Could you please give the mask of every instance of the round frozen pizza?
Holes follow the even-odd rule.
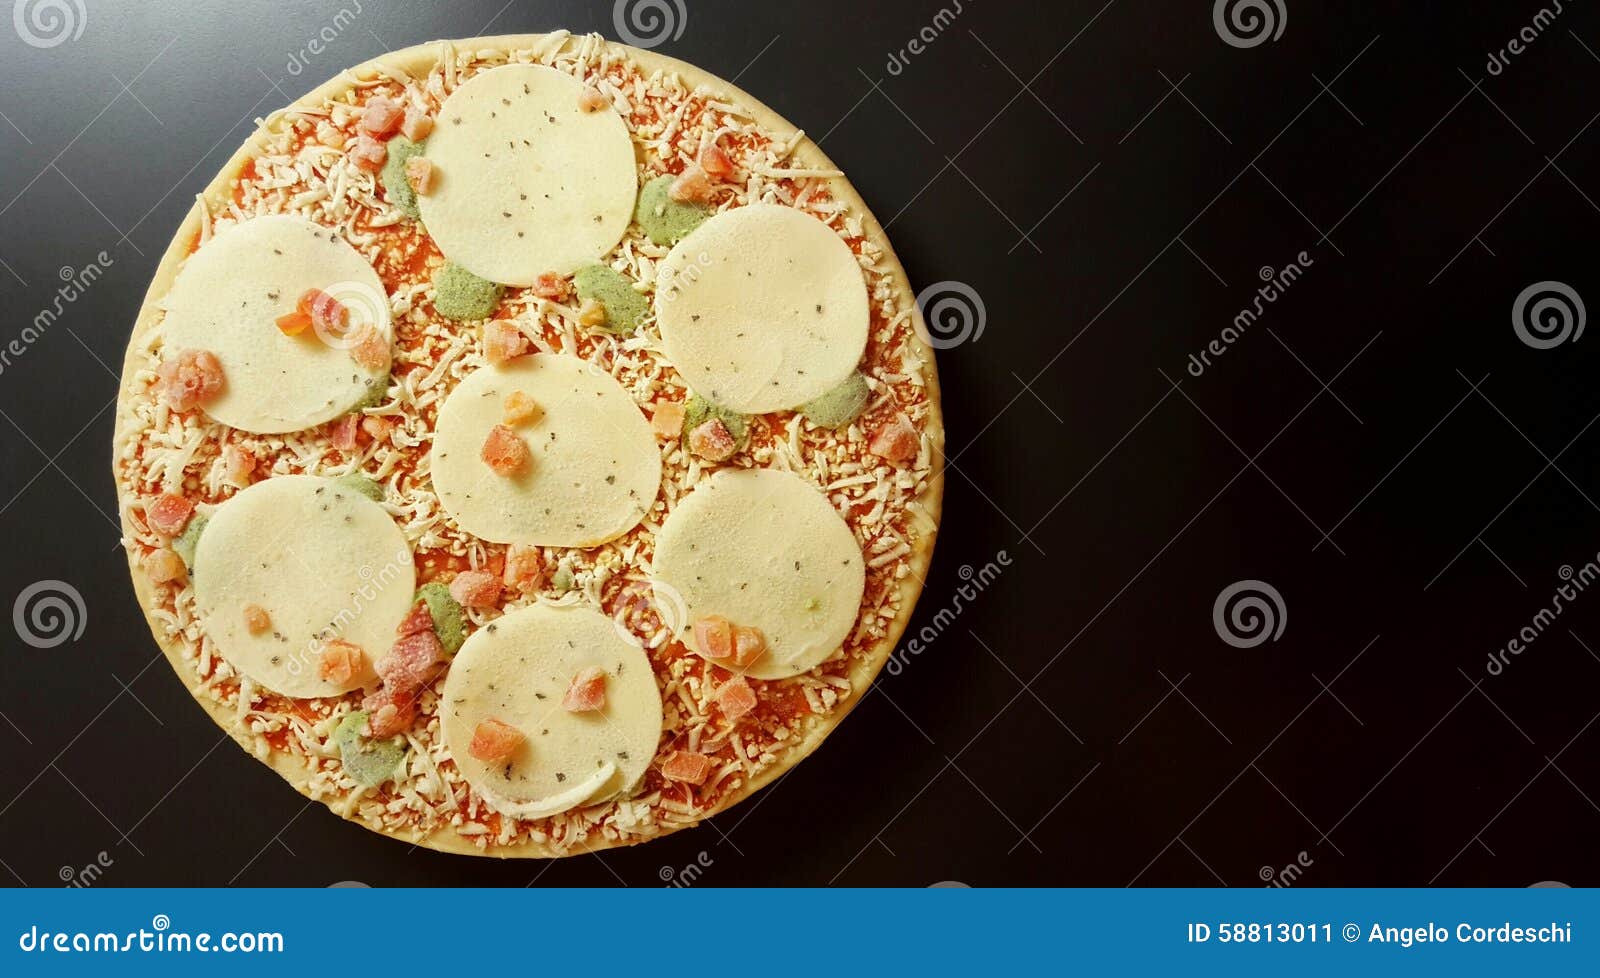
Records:
[[[266,118],[197,200],[158,268],[127,347],[112,458],[132,579],[154,635],[176,673],[224,731],[308,797],[379,833],[445,851],[506,857],[556,857],[637,843],[693,825],[745,799],[811,753],[865,693],[907,624],[930,561],[941,506],[943,437],[935,363],[912,292],[882,230],[840,171],[795,127],[734,86],[682,62],[590,36],[562,32],[422,44],[355,67]]]

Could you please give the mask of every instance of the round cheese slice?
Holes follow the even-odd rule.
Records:
[[[767,652],[743,672],[758,679],[776,679],[800,674],[818,665],[841,646],[856,622],[864,591],[864,565],[861,550],[851,530],[822,493],[798,476],[781,471],[724,469],[695,488],[670,514],[657,537],[654,563],[656,599],[685,645],[699,654],[691,625],[701,617],[720,616],[737,625],[759,628],[766,638]],[[721,666],[732,668],[726,660],[714,660]]]
[[[435,189],[418,200],[423,221],[445,256],[483,278],[506,285],[531,285],[541,273],[568,274],[614,249],[630,223],[637,190],[636,158],[625,121],[611,107],[585,112],[578,104],[585,85],[570,75],[541,65],[508,65],[479,73],[455,89],[442,105],[424,153],[434,166]]]
[[[279,476],[250,486],[221,505],[206,524],[195,551],[193,578],[196,612],[204,630],[230,664],[260,685],[293,697],[335,696],[374,681],[371,664],[393,644],[396,629],[412,605],[415,583],[412,551],[397,524],[380,504],[329,479],[312,476]],[[368,669],[343,685],[325,681],[318,676],[319,656],[326,642],[336,638],[352,643],[365,651]],[[245,607],[255,604],[267,613],[271,625],[254,635],[246,625]]]
[[[862,270],[846,243],[821,221],[790,207],[757,204],[722,212],[703,223],[675,246],[659,268],[656,294],[657,314],[666,354],[693,390],[720,405],[746,414],[792,409],[837,387],[850,376],[865,352],[869,322],[868,299]]]
[[[223,369],[224,389],[203,408],[214,420],[253,433],[285,433],[315,426],[345,414],[388,379],[389,362],[370,370],[354,362],[345,339],[310,328],[295,336],[286,335],[276,326],[276,318],[293,311],[307,289],[321,289],[348,309],[348,327],[371,323],[392,339],[389,299],[373,267],[336,231],[294,216],[276,215],[251,219],[218,234],[187,259],[164,301],[163,357],[172,357],[190,348],[215,353]]]
[[[478,369],[456,387],[439,412],[431,459],[433,485],[445,509],[466,532],[493,542],[589,548],[616,538],[638,524],[655,500],[661,476],[661,455],[649,426],[634,400],[613,378],[578,358],[561,354],[537,354]],[[505,423],[505,400],[516,391],[528,396],[534,405],[534,419],[511,427],[529,449],[530,460],[515,475],[500,475],[483,460],[483,448],[492,428]]]
[[[536,605],[509,613],[473,633],[453,659],[443,688],[440,714],[444,739],[459,770],[491,807],[511,817],[536,819],[628,792],[641,779],[655,754],[663,723],[662,702],[651,665],[641,645],[625,639],[611,619],[593,610]],[[511,725],[525,738],[508,760],[489,763],[472,756],[469,750],[477,725],[490,719]],[[575,676],[592,667],[605,673],[604,705],[597,710],[570,713],[561,702]]]

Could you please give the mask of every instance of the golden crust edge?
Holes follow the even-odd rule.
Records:
[[[944,474],[944,432],[937,367],[906,273],[876,217],[846,178],[829,178],[830,192],[862,217],[865,234],[882,252],[896,276],[894,286],[902,303],[908,298],[917,344],[922,354],[929,401],[928,433],[933,463],[925,491],[912,503],[921,510],[922,533],[908,558],[910,573],[896,585],[902,610],[883,637],[856,660],[848,674],[852,692],[829,716],[808,719],[799,738],[784,748],[777,761],[722,798],[703,818],[710,818],[738,804],[783,775],[815,751],[857,705],[894,650],[909,623],[929,569],[942,510]],[[503,858],[557,858],[648,842],[700,824],[688,823],[640,839],[608,840],[566,848],[531,842],[509,845],[493,842],[481,847],[448,825],[426,833],[398,832],[336,809],[339,800],[313,797],[308,784],[316,766],[288,752],[272,751],[263,759],[254,750],[255,736],[239,722],[232,709],[205,696],[192,668],[183,660],[181,642],[162,639],[163,626],[151,613],[155,585],[129,551],[124,547],[139,604],[152,635],[180,680],[213,721],[251,757],[268,765],[301,794],[370,831],[442,852]],[[199,195],[207,200],[231,196],[229,185],[261,150],[263,136],[288,109],[314,106],[342,94],[383,67],[423,77],[437,61],[445,43],[457,50],[514,50],[540,47],[550,34],[523,34],[428,42],[384,54],[341,72],[284,108],[269,113]],[[123,363],[113,438],[112,468],[119,495],[119,516],[125,538],[132,535],[128,504],[118,472],[122,446],[131,433],[124,425],[142,340],[155,325],[160,300],[168,292],[201,225],[202,211],[192,205],[157,267],[132,330]],[[604,43],[622,50],[647,73],[658,69],[677,73],[691,90],[705,87],[741,106],[764,130],[792,134],[797,128],[761,101],[722,78],[684,61],[609,40]],[[804,136],[790,155],[815,168],[839,170],[814,141]],[[571,35],[563,43],[582,42],[583,35]]]

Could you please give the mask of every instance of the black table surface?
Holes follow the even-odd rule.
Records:
[[[0,881],[40,887],[93,878],[99,885],[651,885],[692,880],[702,885],[1505,885],[1596,883],[1600,857],[1584,840],[1600,826],[1600,595],[1585,591],[1600,571],[1600,386],[1592,381],[1600,338],[1581,339],[1600,229],[1600,20],[1590,9],[1534,2],[1313,3],[1308,0],[768,4],[659,0],[670,27],[627,25],[627,3],[67,0],[0,31],[0,390],[5,599],[14,614],[0,656]],[[567,28],[619,37],[619,23],[665,51],[739,83],[817,138],[877,213],[935,318],[949,442],[948,488],[937,555],[899,661],[812,759],[712,824],[628,850],[540,864],[443,856],[377,837],[306,801],[220,736],[157,653],[126,577],[108,461],[118,363],[154,265],[193,199],[260,117],[341,68],[425,39]]]

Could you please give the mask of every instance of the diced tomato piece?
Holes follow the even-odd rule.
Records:
[[[326,644],[319,656],[318,667],[318,676],[324,681],[342,686],[347,685],[365,673],[367,662],[365,652],[358,646],[346,641],[335,639]]]
[[[179,411],[186,411],[209,401],[221,392],[225,383],[221,363],[213,353],[203,350],[185,350],[172,359],[165,360],[157,372],[164,398],[170,407]]]
[[[731,177],[734,171],[734,165],[730,156],[715,143],[711,143],[706,146],[699,156],[699,165],[710,178],[719,181],[724,181]]]
[[[529,340],[516,326],[501,320],[491,320],[483,325],[483,338],[485,358],[492,364],[499,364],[527,353],[530,348]]]
[[[155,583],[165,583],[183,580],[188,570],[182,558],[171,549],[159,549],[146,556],[142,562],[146,572]]]
[[[406,160],[404,167],[404,173],[407,183],[418,196],[429,196],[433,188],[434,178],[434,167],[432,161],[422,156],[412,156]]]
[[[387,149],[386,144],[364,133],[359,135],[354,145],[347,149],[347,153],[356,166],[370,172],[376,172],[382,168],[387,158]]]
[[[334,422],[330,430],[329,436],[330,442],[334,447],[342,451],[354,451],[358,446],[357,434],[361,415],[355,413],[351,413]]]
[[[234,485],[247,486],[250,482],[258,463],[256,456],[251,450],[240,445],[230,444],[224,448],[222,458],[225,478]]]
[[[271,625],[270,617],[267,611],[259,605],[253,604],[247,604],[243,609],[243,615],[246,627],[250,634],[260,634],[266,631]]]
[[[766,638],[759,629],[741,625],[734,628],[734,646],[732,656],[732,664],[739,668],[747,668],[767,652]]]
[[[401,638],[433,630],[433,621],[430,609],[425,601],[418,601],[398,627],[396,634]]]
[[[711,462],[722,462],[731,457],[736,451],[736,442],[731,433],[721,419],[711,418],[690,431],[688,441],[690,451]]]
[[[434,119],[416,107],[408,105],[405,110],[404,117],[400,125],[401,132],[407,139],[418,142],[426,138],[431,132],[434,126]]]
[[[482,458],[496,473],[505,476],[512,476],[526,466],[530,458],[530,451],[525,441],[506,425],[498,424],[491,429],[482,450]]]
[[[695,642],[701,654],[711,659],[727,659],[734,654],[734,637],[733,626],[726,618],[712,615],[700,618],[694,622],[693,627]]]
[[[654,432],[658,437],[669,440],[680,435],[686,410],[681,402],[662,401],[655,404],[652,412],[651,425]]]
[[[593,86],[586,86],[580,93],[578,101],[579,108],[585,112],[593,112],[610,106],[610,102],[603,93]]]
[[[343,333],[348,321],[348,309],[334,297],[320,289],[312,288],[303,293],[297,301],[297,311],[309,316],[312,324],[319,333],[334,335]]]
[[[898,465],[904,465],[915,461],[919,453],[920,441],[916,431],[903,415],[897,415],[894,419],[884,424],[871,436],[868,446],[869,451]]]
[[[362,708],[369,711],[367,727],[369,736],[375,738],[387,738],[403,732],[409,728],[415,719],[417,711],[416,698],[414,692],[397,692],[384,686],[363,698]]]
[[[562,708],[569,712],[583,712],[602,709],[605,703],[606,681],[606,673],[598,667],[591,666],[581,670],[573,679],[562,701]]]
[[[697,164],[691,164],[669,185],[668,194],[671,199],[680,202],[694,202],[705,203],[710,201],[714,189],[712,183],[705,170]]]
[[[492,763],[508,759],[525,741],[525,735],[515,727],[496,719],[481,721],[476,727],[468,751],[471,756],[479,760]]]
[[[357,127],[362,131],[376,137],[386,137],[400,126],[405,113],[404,107],[400,102],[382,97],[376,97],[368,101]]]
[[[735,722],[755,709],[757,701],[754,691],[746,680],[741,676],[722,685],[714,694],[724,716],[729,720]]]
[[[536,420],[543,412],[537,403],[525,391],[515,390],[508,394],[503,401],[503,421],[510,426],[520,426]]]
[[[303,334],[312,324],[312,320],[309,314],[296,310],[277,317],[276,324],[281,332],[289,336],[297,336]]]
[[[195,506],[194,502],[183,496],[172,494],[165,494],[146,504],[145,511],[147,523],[159,533],[169,537],[176,536],[181,533],[191,517]]]
[[[359,365],[369,370],[379,370],[389,365],[391,354],[388,338],[372,323],[362,323],[347,335],[347,348],[353,360]]]
[[[570,294],[570,283],[563,277],[554,273],[543,273],[538,276],[532,288],[533,293],[538,297],[550,300],[565,300]]]
[[[470,570],[459,573],[449,584],[449,592],[462,605],[469,608],[492,608],[500,601],[501,583],[497,576],[486,571],[476,571]]]
[[[714,765],[711,758],[703,754],[686,751],[677,751],[666,760],[662,767],[662,773],[667,779],[697,785],[702,784],[709,775]]]
[[[535,591],[544,583],[544,569],[539,549],[535,546],[523,544],[513,544],[506,553],[502,580],[505,586],[525,592]]]
[[[392,433],[396,426],[389,418],[379,415],[367,415],[362,417],[360,424],[361,430],[365,432],[375,441],[385,441]]]
[[[431,626],[426,630],[401,637],[376,664],[376,670],[386,687],[402,692],[415,692],[429,681],[444,657],[443,648],[429,622]]]

